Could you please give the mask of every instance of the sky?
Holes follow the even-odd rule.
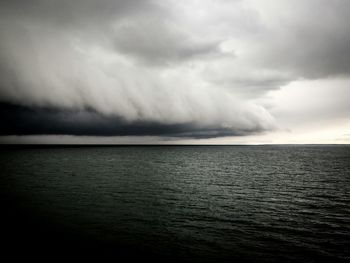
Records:
[[[324,144],[350,144],[350,1],[344,0],[199,0],[25,0],[1,0],[0,8],[0,143],[25,143],[188,144]]]

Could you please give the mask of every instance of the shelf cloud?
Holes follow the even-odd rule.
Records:
[[[206,138],[257,134],[281,128],[281,123],[286,124],[288,120],[282,120],[274,106],[282,104],[278,101],[267,101],[269,94],[297,81],[304,80],[347,79],[350,72],[350,36],[348,15],[350,4],[346,1],[263,1],[248,0],[234,1],[176,1],[138,0],[126,1],[96,0],[54,1],[32,0],[24,1],[4,1],[0,2],[0,69],[1,135],[50,135],[54,134],[106,136],[155,136],[199,138]],[[340,111],[348,112],[348,107],[340,107],[339,116],[345,116]]]
[[[0,135],[75,135],[104,136],[163,136],[179,138],[185,137],[190,138],[208,138],[230,136],[243,136],[247,134],[259,132],[266,129],[263,124],[253,122],[246,126],[240,125],[233,127],[225,126],[218,124],[204,124],[192,122],[169,123],[143,120],[129,121],[114,115],[103,115],[91,109],[85,110],[66,110],[50,108],[38,107],[33,108],[2,103],[0,106],[0,115],[3,125],[0,131]]]

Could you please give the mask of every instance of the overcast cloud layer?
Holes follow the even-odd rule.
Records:
[[[348,89],[350,69],[350,2],[343,0],[298,0],[294,1],[222,0],[217,1],[203,0],[176,1],[172,0],[78,0],[72,1],[18,0],[0,1],[0,103],[2,124],[0,130],[1,135],[65,134],[69,135],[126,136],[156,136],[202,138],[256,134],[285,128],[291,129],[311,120],[348,120],[350,115]],[[288,94],[294,94],[293,102],[288,100]],[[303,107],[308,104],[317,106]],[[301,101],[306,101],[301,108]]]

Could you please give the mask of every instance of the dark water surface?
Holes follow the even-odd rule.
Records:
[[[109,256],[118,259],[149,259],[163,261],[230,262],[234,261],[295,262],[350,261],[350,147],[346,146],[137,146],[129,147],[6,147],[0,150],[2,225],[2,249],[13,255],[42,256],[44,252],[54,256],[97,257]]]

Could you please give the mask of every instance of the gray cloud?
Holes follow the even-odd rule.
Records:
[[[238,93],[243,93],[249,96],[258,97],[271,90],[276,89],[288,83],[302,78],[311,79],[316,79],[349,75],[350,63],[350,36],[349,31],[350,20],[348,14],[350,10],[350,3],[346,1],[316,1],[312,0],[304,1],[272,1],[263,2],[254,0],[240,1],[245,4],[242,12],[244,18],[250,17],[254,27],[250,28],[243,23],[244,33],[235,31],[235,25],[232,19],[221,20],[221,28],[227,37],[222,42],[226,49],[235,52],[235,60],[218,60],[207,65],[203,75],[211,82],[219,84],[232,89]],[[245,12],[249,9],[257,12]]]
[[[115,28],[115,46],[119,51],[132,56],[149,65],[156,64],[164,66],[171,65],[184,61],[199,58],[199,59],[212,56],[220,56],[219,41],[209,41],[205,39],[197,38],[189,35],[184,31],[165,19],[144,18],[140,20],[128,20],[121,23]]]
[[[349,19],[350,3],[347,1],[307,0],[309,1],[279,1],[279,3],[274,3],[274,1],[268,1],[266,10],[262,10],[260,19],[262,25],[261,32],[254,37],[258,45],[252,46],[252,56],[256,56],[253,62],[263,67],[277,69],[294,73],[295,77],[315,78],[319,78],[350,73],[350,48]]]
[[[275,117],[258,101],[267,93],[300,78],[313,79],[348,75],[350,67],[349,51],[350,41],[348,12],[350,4],[345,1],[268,1],[264,4],[255,0],[233,1],[191,1],[181,2],[173,0],[161,1],[118,1],[107,0],[49,1],[40,0],[18,1],[0,2],[0,101],[28,108],[28,120],[39,118],[52,120],[52,131],[32,123],[35,128],[31,132],[29,123],[21,132],[30,134],[41,133],[84,134],[143,135],[209,137],[254,133],[276,128]],[[7,123],[12,123],[4,134],[20,134],[20,129],[12,122]],[[26,123],[25,117],[15,117],[17,124]],[[47,113],[38,109],[49,109]]]
[[[50,23],[50,25],[59,26],[77,25],[82,27],[82,23],[86,23],[90,25],[97,22],[101,24],[101,21],[109,21],[114,19],[141,13],[148,12],[152,13],[156,11],[158,7],[155,3],[155,1],[143,0],[130,0],[126,1],[120,0],[76,0],[72,1],[66,0],[57,1],[35,0],[22,1],[20,0],[3,0],[1,3],[1,13],[3,17],[22,19],[26,21],[43,23]]]

